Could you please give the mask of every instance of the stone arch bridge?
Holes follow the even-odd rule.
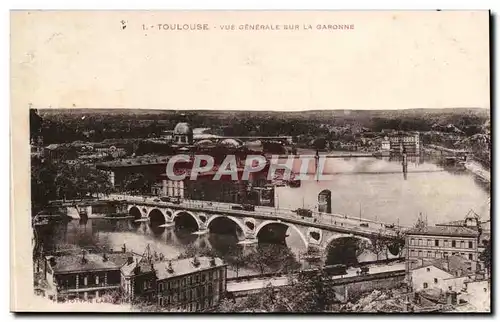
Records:
[[[129,201],[126,205],[126,209],[130,217],[137,221],[148,221],[150,225],[160,227],[174,227],[180,224],[188,222],[192,228],[200,234],[213,230],[218,223],[235,230],[240,239],[240,243],[249,244],[264,240],[270,240],[286,244],[287,231],[294,231],[302,241],[305,249],[324,252],[333,241],[342,238],[355,238],[371,248],[382,240],[388,244],[402,242],[400,235],[394,229],[388,229],[382,225],[371,228],[356,226],[342,226],[317,221],[313,218],[303,218],[294,213],[251,211],[239,210],[227,208],[178,204]],[[396,257],[400,255],[402,246],[396,251],[390,250],[391,254]]]

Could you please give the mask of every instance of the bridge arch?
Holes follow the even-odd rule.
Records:
[[[358,263],[359,257],[365,250],[371,251],[373,245],[372,240],[366,237],[352,234],[336,234],[327,239],[325,244],[324,251],[325,256],[326,260],[326,264],[353,264]],[[343,245],[343,247],[336,247],[335,243],[339,242],[342,239],[351,240],[351,243],[347,242],[347,245]],[[357,240],[357,244],[353,245],[352,240]],[[342,260],[338,262],[337,258],[342,258]]]
[[[166,223],[170,221],[170,217],[164,212],[162,211],[158,208],[151,208],[148,214],[148,218],[150,219],[150,223],[154,216],[155,217],[160,217],[160,213],[163,218],[164,223]]]
[[[210,225],[215,219],[220,218],[226,218],[234,222],[241,230],[244,235],[246,235],[245,232],[247,228],[245,226],[241,221],[236,218],[232,216],[216,215],[210,217],[207,222],[206,225],[207,229],[211,228],[210,227]]]
[[[135,220],[138,220],[142,218],[142,214],[140,210],[137,206],[131,206],[128,210],[128,212],[129,216],[133,217],[132,222],[132,224],[137,225],[141,223],[135,222]]]
[[[303,232],[298,229],[295,225],[280,221],[272,220],[267,220],[263,222],[257,227],[257,228],[255,232],[255,237],[258,238],[258,236],[261,230],[266,226],[272,224],[281,224],[286,226],[289,228],[291,228],[296,231],[304,243],[304,244],[306,248],[310,245],[309,244],[306,237],[303,233]]]
[[[192,217],[194,220],[197,226],[198,231],[200,228],[201,230],[202,225],[200,221],[196,215],[190,211],[184,210],[177,210],[179,211],[175,211],[172,217],[172,219],[174,222],[175,223],[176,218],[177,218],[181,215],[186,214]]]

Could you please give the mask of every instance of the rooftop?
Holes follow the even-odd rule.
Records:
[[[116,167],[128,167],[145,165],[152,164],[167,164],[169,157],[163,156],[150,156],[146,157],[141,157],[126,159],[115,160],[106,162],[102,162],[96,165],[99,167],[115,168]]]
[[[119,269],[127,260],[128,257],[133,256],[133,253],[124,252],[120,253],[116,253],[106,254],[106,260],[103,254],[82,254],[76,255],[76,254],[57,256],[46,256],[49,261],[53,258],[54,262],[52,268],[55,273],[66,273],[84,271],[95,271]]]
[[[454,226],[425,226],[427,227],[413,228],[407,231],[407,235],[417,235],[450,236],[478,237],[478,231],[473,229],[461,226],[460,227]]]
[[[220,267],[226,264],[219,258],[214,258],[214,266],[211,265],[212,258],[208,257],[199,257],[197,258],[199,265],[195,266],[193,262],[194,258],[190,258],[177,260],[157,262],[153,264],[155,268],[158,280],[161,280],[171,278],[177,276],[185,275],[193,273],[197,271],[201,271],[209,269],[213,267]],[[172,269],[169,271],[170,265]]]

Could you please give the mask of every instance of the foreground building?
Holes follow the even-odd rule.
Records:
[[[116,291],[120,291],[121,285],[121,272],[120,268],[125,264],[133,261],[134,254],[128,252],[124,252],[107,254],[88,254],[84,252],[80,255],[45,256],[44,260],[43,269],[44,278],[47,283],[47,290],[46,294],[49,299],[60,301],[77,299],[84,300],[93,300]]]
[[[121,298],[129,302],[141,302],[156,305],[159,310],[191,312],[209,310],[217,306],[226,293],[227,273],[226,264],[219,258],[199,257],[171,260],[164,260],[163,256],[151,256],[148,249],[142,256],[126,251],[124,246],[122,251],[100,254],[70,254],[55,256],[46,256],[43,261],[43,272],[46,289],[44,293],[49,299],[57,301],[77,300],[84,300],[89,301]],[[111,294],[111,298],[102,298]]]
[[[424,226],[426,227],[415,228],[408,231],[406,236],[407,258],[407,270],[430,264],[437,259],[446,259],[452,256],[458,256],[462,258],[468,267],[467,270],[471,273],[476,271],[479,253],[478,250],[478,242],[479,232],[475,229],[467,227],[437,226]]]
[[[171,311],[186,311],[191,312],[209,310],[218,304],[226,292],[226,285],[227,273],[226,266],[220,258],[197,257],[172,261],[166,261],[155,263],[154,266],[156,273],[157,303],[160,309]]]

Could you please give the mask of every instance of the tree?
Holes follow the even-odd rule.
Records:
[[[300,266],[295,257],[289,248],[283,245],[271,244],[257,244],[257,245],[250,254],[246,256],[246,262],[250,263],[254,268],[258,269],[261,274],[264,274],[267,270],[284,272],[298,269]]]
[[[284,289],[280,296],[287,303],[286,305],[289,310],[293,312],[325,312],[334,304],[339,302],[330,276],[328,274],[323,268],[313,271],[303,271],[299,273],[295,281],[291,285],[290,287]]]
[[[129,192],[136,193],[145,194],[149,192],[153,183],[152,181],[143,174],[141,173],[136,173],[129,175],[124,181],[124,189]]]
[[[360,239],[352,237],[346,237],[333,240],[332,242],[328,247],[327,258],[326,263],[330,265],[339,264],[350,265],[354,265],[358,263],[357,257],[365,250],[365,243],[361,242]]]
[[[489,240],[487,240],[485,247],[485,248],[481,254],[479,255],[479,259],[483,262],[487,271],[490,272],[491,266],[491,241]]]
[[[379,232],[376,237],[375,236],[372,240],[372,243],[370,249],[376,256],[376,259],[379,260],[379,256],[386,248],[386,243],[383,237],[380,232]]]

